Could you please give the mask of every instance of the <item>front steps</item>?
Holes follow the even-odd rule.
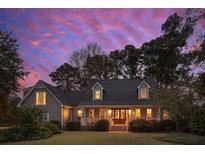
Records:
[[[111,126],[111,130],[109,131],[127,131],[128,130],[127,126]]]

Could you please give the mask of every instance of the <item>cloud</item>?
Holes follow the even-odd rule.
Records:
[[[40,41],[36,40],[31,40],[31,44],[34,46],[39,46],[40,45]]]

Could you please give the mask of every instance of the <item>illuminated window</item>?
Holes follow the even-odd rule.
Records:
[[[36,92],[36,105],[45,105],[46,103],[46,92]]]
[[[147,118],[151,118],[152,116],[152,109],[147,109]]]
[[[77,111],[77,114],[78,118],[81,118],[82,112],[80,109]]]
[[[95,90],[94,99],[96,100],[100,100],[101,98],[101,91],[99,90]]]
[[[139,89],[139,97],[138,95],[139,99],[149,99],[149,88],[146,84],[142,84]]]
[[[105,119],[106,114],[106,110],[104,109],[100,109],[100,113],[99,116],[101,119]]]
[[[119,110],[115,110],[115,114],[114,112],[115,116],[115,119],[119,119]]]
[[[169,112],[165,110],[163,110],[163,120],[165,120],[169,119]]]
[[[94,118],[94,109],[89,109],[89,118]]]
[[[135,114],[136,118],[140,118],[141,116],[141,110],[140,109],[136,109],[135,112]]]

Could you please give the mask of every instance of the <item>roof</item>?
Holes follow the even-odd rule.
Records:
[[[96,81],[98,80],[93,80],[89,85],[86,90],[84,96],[80,105],[149,105],[154,104],[153,96],[152,91],[156,88],[155,83],[153,79],[149,79],[147,78],[145,79],[127,79],[107,80],[102,80]],[[146,82],[150,87],[150,98],[152,99],[146,100],[139,100],[138,97],[138,88],[137,88],[142,82]],[[101,100],[93,100],[93,92],[91,88],[96,84],[97,81],[104,89],[103,90],[103,99]]]
[[[154,80],[150,79],[118,79],[116,80],[94,80],[90,81],[90,83],[85,89],[81,91],[77,91],[63,90],[58,87],[53,86],[41,80],[38,81],[37,84],[41,83],[54,95],[57,100],[58,101],[64,105],[73,107],[77,107],[79,105],[132,105],[150,105],[154,104],[153,99],[145,100],[138,100],[138,88],[137,88],[142,82],[146,82],[150,87],[151,90],[155,88],[155,84]],[[101,100],[93,100],[93,92],[92,87],[97,83],[98,83],[104,88],[103,91],[103,99]],[[32,92],[34,85],[23,99],[22,101]],[[150,98],[152,96],[151,92],[150,94]]]

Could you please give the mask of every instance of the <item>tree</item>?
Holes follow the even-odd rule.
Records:
[[[16,38],[14,36],[12,32],[5,32],[0,30],[0,108],[3,108],[4,104],[8,101],[9,96],[14,93],[19,91],[19,88],[18,79],[23,79],[25,75],[29,74],[25,72],[24,73],[22,65],[23,61],[19,56],[17,52],[19,45]]]
[[[182,55],[181,52],[183,48],[186,44],[188,39],[193,32],[193,25],[194,27],[196,21],[188,20],[183,21],[183,17],[178,16],[176,13],[168,17],[168,18],[162,26],[161,31],[162,29],[163,35],[147,43],[144,43],[141,49],[143,53],[143,61],[145,66],[145,70],[144,74],[145,76],[154,78],[160,85],[169,85],[174,83],[178,80],[179,76],[178,75],[182,70],[188,74],[189,69],[187,69],[187,65],[190,64],[185,60],[186,56]],[[185,63],[182,62],[187,62]],[[182,69],[185,68],[184,70]]]
[[[88,82],[91,79],[96,79],[100,80],[105,79],[112,79],[113,77],[113,66],[111,61],[107,55],[96,55],[92,57],[88,57],[86,62],[83,68],[83,73],[84,79],[85,77]]]
[[[63,89],[72,90],[79,90],[81,82],[81,78],[79,69],[76,67],[74,67],[67,63],[65,63],[62,65],[53,72],[52,71],[49,75],[54,83],[56,83],[56,85]]]
[[[92,57],[96,55],[103,55],[104,53],[104,52],[100,46],[95,42],[92,42],[88,44],[84,47],[78,50],[74,51],[72,55],[70,56],[69,60],[69,64],[70,64],[74,67],[78,67],[80,71],[81,70],[82,70],[84,65],[85,65],[86,62],[88,57]]]
[[[136,49],[134,45],[127,45],[121,50],[116,50],[111,52],[109,56],[113,63],[114,69],[115,78],[131,78],[141,77],[142,70],[141,55],[141,51],[140,49]]]

